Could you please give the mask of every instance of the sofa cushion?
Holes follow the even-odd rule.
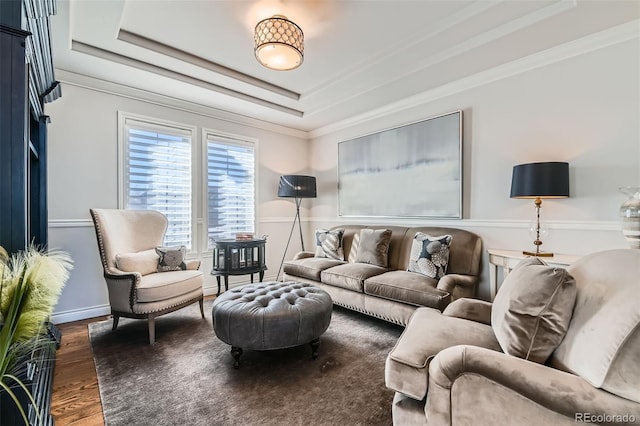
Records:
[[[424,275],[403,271],[390,271],[385,273],[371,277],[365,280],[364,285],[364,293],[417,306],[425,306],[442,310],[450,301],[450,294],[436,288],[437,281]]]
[[[184,261],[186,254],[186,249],[184,245],[176,247],[157,247],[155,250],[159,257],[159,262],[157,268],[157,272],[163,272],[183,270],[187,269],[186,265]]]
[[[142,277],[140,283],[136,289],[136,302],[145,303],[165,300],[180,296],[202,288],[202,271],[192,270],[180,270],[178,271],[172,271],[161,273],[154,273]]]
[[[386,268],[388,265],[388,252],[392,231],[387,229],[364,229],[360,231],[360,235],[356,258],[356,263],[365,263]]]
[[[576,286],[574,278],[564,269],[551,267],[537,257],[530,257],[521,261],[505,279],[493,303],[491,319],[494,332],[502,348],[505,353],[543,364],[565,336],[571,318],[576,296]]]
[[[385,379],[387,387],[421,401],[427,395],[429,362],[443,349],[460,344],[465,344],[478,346],[493,350],[500,351],[500,346],[490,326],[463,319],[445,316],[435,309],[427,308],[418,308],[414,313],[397,343],[387,357],[385,371]]]
[[[381,274],[387,271],[387,269],[379,266],[362,263],[345,263],[347,264],[338,265],[322,271],[320,276],[322,283],[351,290],[362,293],[364,290],[364,280],[373,276]]]
[[[159,257],[154,248],[134,253],[126,253],[116,254],[115,261],[116,268],[124,272],[137,272],[144,276],[156,272],[159,262]]]
[[[342,242],[344,231],[344,229],[340,228],[331,230],[321,229],[316,230],[316,246],[315,257],[324,258],[329,258],[337,260],[344,260],[344,254]]]
[[[422,274],[432,278],[438,279],[445,275],[447,268],[449,256],[449,250],[452,239],[452,235],[446,235],[434,237],[425,233],[417,232],[414,237],[412,244],[411,253],[409,261],[408,271]]]
[[[289,275],[317,281],[321,281],[321,273],[323,270],[345,263],[342,261],[326,258],[308,257],[300,259],[288,261],[284,263],[283,268],[284,272]]]

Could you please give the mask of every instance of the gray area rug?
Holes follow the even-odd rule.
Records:
[[[156,319],[156,342],[154,346],[148,344],[146,320],[121,319],[117,331],[111,332],[111,320],[89,324],[89,331],[97,373],[106,425],[349,425],[392,425],[391,408],[393,392],[384,386],[384,365],[386,356],[402,332],[401,327],[335,306],[330,327],[321,338],[319,358],[311,360],[311,346],[272,351],[244,351],[240,369],[235,371],[229,346],[216,338],[211,323],[211,300],[205,302],[205,320],[201,319],[197,304]]]

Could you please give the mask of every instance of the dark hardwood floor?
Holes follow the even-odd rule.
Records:
[[[84,320],[56,325],[62,334],[61,346],[56,355],[56,359],[51,407],[51,413],[54,418],[56,426],[72,425],[77,426],[103,426],[104,422],[96,372],[88,332],[88,323],[100,321],[110,318],[108,315]],[[205,296],[205,300],[215,299],[215,296]]]
[[[97,379],[88,332],[88,323],[103,320],[109,317],[100,317],[86,320],[57,325],[62,334],[61,346],[56,355],[56,359],[51,407],[51,413],[54,418],[56,426],[75,425],[91,426],[104,424],[101,401],[99,393]]]

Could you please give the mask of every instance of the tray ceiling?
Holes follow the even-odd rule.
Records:
[[[640,16],[640,1],[586,1],[560,0],[508,1],[358,1],[312,0],[210,1],[158,0],[58,1],[58,13],[52,20],[54,58],[57,69],[88,76],[243,115],[304,131],[312,131],[479,73],[590,35],[637,20]],[[285,15],[303,29],[305,36],[305,57],[301,68],[285,72],[266,69],[256,61],[253,51],[253,28],[258,21],[275,14]]]

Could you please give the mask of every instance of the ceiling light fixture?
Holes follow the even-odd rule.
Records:
[[[254,39],[254,49],[256,58],[261,64],[270,69],[283,71],[295,69],[302,64],[304,56],[304,36],[300,27],[282,15],[276,15],[258,22],[255,28]]]

